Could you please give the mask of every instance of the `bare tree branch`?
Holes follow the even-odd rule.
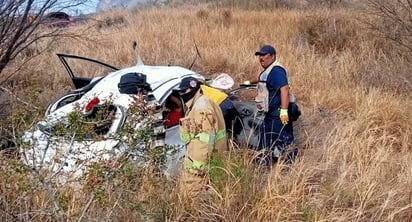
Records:
[[[369,27],[381,36],[393,42],[407,50],[412,54],[412,0],[369,0],[367,1],[369,8],[369,13],[375,16],[379,21],[375,20],[369,22]]]
[[[51,28],[46,24],[50,22],[50,20],[47,16],[49,12],[65,10],[85,4],[87,0],[60,1],[54,0],[45,0],[41,1],[29,0],[2,0],[0,6],[0,74],[9,62],[13,61],[21,52],[42,39],[51,39],[63,37],[68,34],[59,27]]]

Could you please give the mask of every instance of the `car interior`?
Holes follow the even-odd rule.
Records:
[[[165,122],[166,128],[169,128],[179,124],[180,118],[182,118],[184,114],[183,111],[183,105],[177,92],[172,92],[168,97],[166,100],[163,115]]]

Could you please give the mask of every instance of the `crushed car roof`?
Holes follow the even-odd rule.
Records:
[[[105,94],[109,93],[116,94],[118,93],[117,82],[118,84],[122,75],[129,73],[140,73],[146,75],[147,81],[150,85],[152,89],[154,96],[159,103],[163,103],[166,98],[170,93],[171,89],[176,88],[181,81],[181,79],[187,76],[193,76],[204,81],[204,77],[197,73],[188,69],[182,67],[174,66],[157,66],[139,65],[119,70],[110,74],[105,77],[93,87],[94,88],[87,93],[92,96]]]

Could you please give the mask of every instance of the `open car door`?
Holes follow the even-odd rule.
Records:
[[[74,55],[62,54],[57,54],[57,55],[65,68],[74,85],[75,89],[79,89],[89,84],[93,81],[100,79],[112,72],[119,70],[119,68],[113,66],[96,60],[84,57]]]
[[[75,89],[68,92],[62,96],[59,97],[49,105],[45,112],[45,116],[65,105],[73,102],[81,98],[84,94],[90,90],[101,80],[110,73],[119,70],[118,68],[96,60],[79,56],[63,54],[57,54],[57,55],[65,68],[68,74],[71,79]]]

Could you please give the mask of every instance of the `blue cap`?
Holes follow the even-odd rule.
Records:
[[[174,90],[180,91],[187,90],[185,89],[192,88],[198,88],[196,87],[200,84],[197,82],[199,82],[196,78],[189,76],[191,77],[187,77],[183,78],[178,88],[177,88]]]
[[[270,45],[264,45],[259,51],[255,52],[255,56],[262,55],[264,55],[269,54],[274,55],[276,54],[276,50]]]

